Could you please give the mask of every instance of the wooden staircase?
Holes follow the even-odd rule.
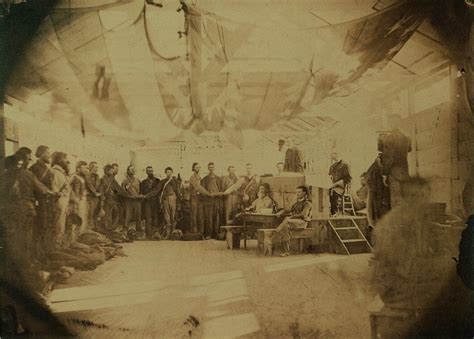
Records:
[[[368,241],[358,226],[357,219],[349,216],[339,217],[327,219],[327,222],[331,229],[335,238],[336,243],[339,248],[338,251],[348,255],[362,253],[368,253],[372,251],[372,248]]]

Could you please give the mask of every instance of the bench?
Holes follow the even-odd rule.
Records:
[[[258,249],[263,251],[263,255],[273,255],[273,235],[276,229],[257,229],[257,235]],[[296,242],[298,247],[298,253],[303,253],[305,249],[305,243],[306,239],[309,239],[315,235],[315,228],[302,228],[300,229],[292,229],[290,242]]]
[[[244,226],[221,226],[221,229],[225,229],[226,231],[226,238],[227,248],[230,249],[240,249],[240,242],[242,234],[244,231]]]

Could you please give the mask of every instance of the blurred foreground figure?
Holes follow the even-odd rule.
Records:
[[[430,191],[427,183],[422,178],[408,178],[401,183],[403,194],[400,204],[395,207],[380,220],[375,229],[375,284],[380,297],[384,304],[382,311],[386,314],[400,313],[400,318],[392,317],[378,330],[382,337],[445,336],[449,337],[469,334],[469,293],[456,274],[456,266],[452,258],[457,256],[460,234],[463,228],[446,224],[445,204],[429,203]]]
[[[30,269],[36,261],[35,258],[36,253],[35,248],[36,239],[33,238],[35,223],[36,212],[35,205],[35,196],[42,195],[54,195],[51,191],[39,181],[36,178],[32,173],[25,168],[28,162],[23,154],[7,157],[5,162],[6,166],[1,196],[2,200],[1,208],[2,222],[4,226],[5,236],[5,262],[2,263],[5,267],[7,271],[6,275],[10,281],[22,281],[26,280],[29,283],[35,283],[18,272],[26,272],[30,273]]]

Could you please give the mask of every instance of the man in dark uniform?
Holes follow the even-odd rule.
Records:
[[[203,213],[203,201],[204,197],[209,195],[209,193],[201,184],[201,178],[199,174],[201,167],[199,163],[193,163],[192,168],[193,173],[189,180],[190,190],[190,226],[191,232],[196,233],[201,233],[201,236],[204,232]]]
[[[217,239],[219,232],[220,217],[219,219],[220,211],[220,203],[221,197],[217,196],[222,193],[222,179],[214,173],[215,167],[214,163],[210,162],[208,165],[209,174],[202,179],[201,183],[204,188],[210,193],[210,196],[203,196],[204,222],[204,236],[206,240],[211,238]]]
[[[97,209],[99,202],[99,194],[98,190],[100,182],[99,174],[97,174],[98,168],[98,164],[94,161],[89,163],[89,172],[86,178],[87,195],[89,206],[89,218],[88,222],[90,228],[95,228],[96,224],[97,214]]]
[[[141,201],[139,200],[140,194],[140,182],[135,176],[134,167],[130,165],[127,169],[127,175],[122,183],[122,188],[128,193],[130,197],[125,200],[125,220],[124,224],[127,229],[129,229],[129,223],[131,219],[135,220],[135,227],[136,231],[142,231],[141,218]]]
[[[230,225],[238,211],[240,204],[240,197],[237,191],[229,194],[224,197],[224,206],[225,224]],[[239,179],[236,174],[235,166],[228,166],[228,175],[222,178],[222,190],[224,191],[230,188],[234,185],[238,183]]]
[[[36,240],[36,253],[40,258],[44,256],[47,251],[48,253],[49,244],[52,243],[52,238],[53,208],[54,204],[51,198],[43,194],[39,194],[36,196],[37,204],[37,209],[36,226],[33,232],[33,236]],[[42,145],[37,148],[35,155],[37,159],[36,163],[32,165],[29,169],[42,184],[51,190],[52,186],[53,175],[49,166],[51,159],[51,155],[48,147]]]
[[[102,207],[105,213],[102,219],[99,224],[102,232],[104,232],[109,229],[110,230],[116,229],[119,221],[118,196],[129,197],[128,193],[119,185],[115,179],[115,172],[114,168],[110,165],[106,165],[104,168],[104,176],[100,179],[99,190],[101,201]]]
[[[349,166],[343,160],[339,158],[339,154],[337,152],[333,152],[331,156],[332,164],[329,170],[329,174],[332,184],[330,191],[330,211],[332,216],[336,215],[340,209],[343,195],[346,189],[346,186],[350,183],[352,179],[350,173]]]
[[[152,199],[159,196],[159,201],[161,205],[163,213],[163,217],[165,222],[164,229],[162,230],[162,234],[165,239],[169,239],[170,234],[174,231],[177,223],[176,214],[178,200],[181,200],[181,191],[178,183],[174,177],[173,179],[173,170],[170,166],[165,169],[166,179],[162,180],[152,191],[145,195],[145,199]]]
[[[147,199],[143,200],[142,205],[142,209],[145,220],[145,229],[147,238],[150,239],[153,233],[153,228],[158,227],[159,199],[156,197],[152,199]],[[154,176],[154,172],[152,166],[147,166],[146,169],[147,178],[141,181],[140,186],[140,194],[145,195],[149,193],[156,188],[160,184],[160,180]]]

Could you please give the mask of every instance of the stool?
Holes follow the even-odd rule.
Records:
[[[244,231],[244,226],[221,226],[221,229],[225,229],[226,231],[226,238],[227,248],[230,249],[240,249],[240,244],[241,236]]]

